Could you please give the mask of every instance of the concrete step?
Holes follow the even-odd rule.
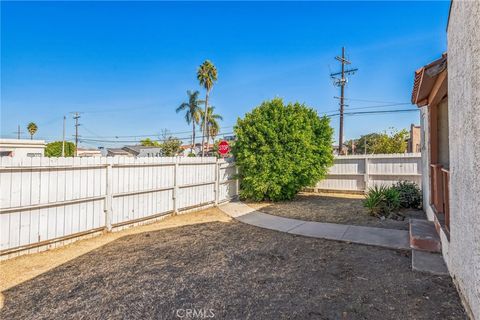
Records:
[[[412,270],[415,271],[422,272],[435,275],[448,275],[449,273],[445,263],[441,254],[424,251],[417,250],[413,249],[412,252]]]
[[[416,219],[410,219],[410,248],[414,249],[432,252],[441,252],[441,244],[440,239],[437,232],[435,228],[434,222],[426,220]]]

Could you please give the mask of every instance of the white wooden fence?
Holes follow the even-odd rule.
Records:
[[[409,154],[387,154],[365,155],[337,156],[333,165],[330,169],[327,177],[316,184],[315,189],[327,191],[344,191],[363,192],[376,185],[390,185],[398,181],[403,180],[416,182],[421,188],[421,178],[422,172],[421,157],[421,153],[411,153]]]
[[[104,231],[161,217],[168,214],[203,206],[216,204],[227,201],[236,196],[238,192],[238,184],[235,178],[236,169],[234,164],[212,158],[134,158],[127,157],[103,158],[20,158],[0,157],[0,258],[11,257],[21,252],[47,249],[69,240]]]

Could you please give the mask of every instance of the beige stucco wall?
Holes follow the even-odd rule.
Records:
[[[422,167],[422,185],[423,203],[423,207],[426,213],[429,220],[432,221],[434,220],[434,216],[429,204],[430,194],[430,153],[428,148],[429,144],[429,120],[428,122],[429,117],[428,106],[420,107],[420,115],[421,133],[420,131],[421,139]]]
[[[451,187],[450,192],[451,233],[450,242],[443,241],[445,258],[452,276],[464,298],[467,302],[474,319],[480,319],[480,1],[458,1],[454,0],[451,9],[447,35],[448,45],[448,89]]]

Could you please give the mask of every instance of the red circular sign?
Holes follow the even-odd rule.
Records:
[[[218,148],[218,152],[222,155],[223,155],[227,154],[230,150],[230,148],[228,142],[224,140],[222,140],[219,144]]]

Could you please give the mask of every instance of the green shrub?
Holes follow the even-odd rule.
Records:
[[[420,189],[416,183],[408,181],[400,181],[393,186],[399,192],[400,196],[400,203],[401,207],[406,208],[411,208],[422,209],[422,194]]]
[[[47,144],[45,150],[45,156],[48,157],[61,157],[62,155],[62,148],[63,142],[61,141],[56,141]],[[65,142],[65,157],[73,157],[75,153],[75,144],[71,142]]]
[[[264,200],[280,201],[292,199],[302,188],[313,185],[326,175],[328,168],[333,164],[332,137],[333,132],[328,117],[319,117],[315,110],[299,103],[284,105],[283,101],[277,98],[270,101],[266,101],[245,115],[244,119],[239,119],[234,129],[237,140],[232,150],[241,173],[241,198],[259,201]]]
[[[385,209],[385,213],[389,213],[387,217],[393,216],[391,215],[400,209],[400,195],[399,191],[395,188],[393,187],[389,187],[391,188],[386,188],[385,193],[384,191],[385,201],[386,199],[384,207]]]
[[[369,189],[367,194],[363,203],[366,208],[368,208],[369,212],[372,216],[389,218],[395,216],[397,211],[400,207],[400,193],[396,188],[384,186],[375,186]]]

